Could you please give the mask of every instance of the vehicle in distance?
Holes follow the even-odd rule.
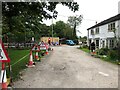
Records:
[[[74,40],[66,40],[66,44],[69,45],[74,46],[76,44],[72,41]]]

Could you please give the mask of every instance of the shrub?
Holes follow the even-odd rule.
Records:
[[[88,46],[87,45],[83,45],[82,48],[87,48],[88,50]]]
[[[109,50],[108,48],[102,48],[100,49],[96,52],[100,55],[107,55]]]
[[[110,50],[108,53],[108,58],[111,60],[117,60],[118,58],[118,52],[115,50]]]

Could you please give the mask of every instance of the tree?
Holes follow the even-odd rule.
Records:
[[[68,23],[73,29],[72,36],[73,34],[74,39],[76,39],[77,38],[76,33],[76,27],[80,24],[81,24],[83,16],[81,14],[79,17],[75,16],[72,16],[68,17]]]
[[[58,21],[58,23],[57,21],[55,25],[54,23],[54,30],[53,30],[55,35],[58,37],[62,38],[71,39],[72,39],[72,28],[67,24],[62,21]]]
[[[57,18],[57,16],[58,12],[55,9],[57,5],[57,4],[61,4],[69,7],[73,12],[78,11],[79,7],[79,5],[75,2],[3,2],[2,8],[3,22],[3,34],[8,34],[6,33],[11,32],[14,36],[15,34],[18,35],[15,33],[20,33],[26,37],[24,33],[26,32],[26,29],[31,32],[35,34],[36,32],[38,37],[39,34],[40,36],[40,32],[44,32],[45,33],[44,31],[48,29],[46,29],[43,31],[40,30],[42,30],[40,25],[43,19],[51,19],[53,16],[53,18]],[[49,12],[53,13],[52,16]],[[27,21],[27,25],[26,23]]]

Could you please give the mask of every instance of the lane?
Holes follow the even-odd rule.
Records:
[[[118,86],[118,66],[104,61],[102,61],[99,59],[91,57],[90,55],[80,50],[76,49],[76,47],[63,45],[64,46],[58,47],[54,47],[54,51],[50,53],[50,55],[43,58],[41,63],[37,63],[36,67],[34,68],[30,68],[26,69],[23,73],[23,80],[18,80],[20,81],[15,82],[15,87],[18,88],[117,88]]]

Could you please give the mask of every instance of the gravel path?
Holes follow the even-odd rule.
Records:
[[[69,46],[65,45],[61,46],[53,47],[55,51],[51,51],[49,55],[44,57],[41,62],[38,62],[34,68],[28,68],[24,71],[22,73],[22,80],[17,81],[14,83],[14,87],[19,88],[117,88],[118,86],[118,66],[101,60],[97,58],[95,58],[84,52],[80,50],[76,49],[76,46]]]

